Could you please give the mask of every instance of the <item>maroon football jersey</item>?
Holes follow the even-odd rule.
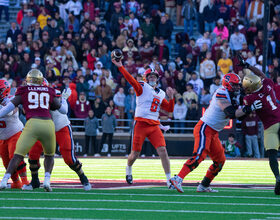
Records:
[[[27,120],[31,118],[36,117],[51,118],[50,111],[50,105],[53,101],[53,99],[56,95],[55,90],[52,88],[44,86],[31,86],[27,86],[19,87],[16,92],[15,96],[21,96],[22,103],[24,111],[25,111],[26,117]]]
[[[261,109],[256,110],[256,112],[259,117],[263,123],[264,127],[264,129],[266,129],[275,124],[279,122],[280,122],[280,107],[276,100],[275,92],[273,88],[274,88],[274,84],[272,80],[267,78],[265,78],[262,82],[263,86],[260,90],[244,97],[244,104],[247,105],[251,105],[253,104],[255,100],[261,100],[262,104],[263,105]]]

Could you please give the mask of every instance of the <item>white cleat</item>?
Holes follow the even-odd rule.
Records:
[[[22,190],[31,191],[33,190],[33,186],[30,184],[26,185],[25,183],[22,187]]]
[[[178,192],[182,193],[184,192],[182,188],[182,184],[183,180],[182,178],[176,175],[170,179],[170,183],[176,188]]]
[[[43,182],[43,187],[46,192],[51,192],[52,190],[51,186],[50,185],[50,177],[45,177],[44,184]]]
[[[215,190],[209,187],[206,187],[201,184],[199,184],[197,188],[197,192],[206,192],[217,193],[218,191],[219,190]]]
[[[83,185],[85,191],[90,191],[92,188],[91,184],[89,183],[87,183]]]
[[[169,190],[176,190],[176,188],[171,184],[170,179],[167,181],[167,186]]]
[[[0,184],[0,190],[4,190],[4,189],[8,188],[8,179],[7,178],[3,178]]]

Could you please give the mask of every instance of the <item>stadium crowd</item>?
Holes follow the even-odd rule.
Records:
[[[11,26],[6,35],[6,40],[0,43],[0,76],[6,79],[11,85],[11,94],[15,93],[17,87],[21,85],[28,71],[32,68],[37,68],[42,72],[52,87],[61,90],[69,88],[73,91],[69,99],[69,117],[87,118],[89,111],[93,110],[95,117],[101,118],[107,106],[111,106],[113,115],[118,119],[133,119],[136,103],[135,92],[115,66],[111,62],[111,50],[118,48],[123,51],[125,68],[138,80],[142,80],[142,74],[149,65],[160,73],[159,87],[164,90],[168,87],[174,88],[176,100],[174,112],[170,114],[161,109],[160,120],[173,119],[179,121],[173,125],[179,128],[187,125],[178,120],[198,120],[202,113],[202,108],[208,106],[212,95],[221,85],[221,79],[227,72],[234,72],[242,78],[244,74],[238,65],[237,52],[241,52],[247,62],[262,69],[263,33],[264,2],[260,0],[136,0],[123,1],[115,0],[108,1],[102,0],[60,0],[30,1],[23,0],[15,22],[11,20]],[[280,0],[269,1],[270,13],[268,28],[268,57],[266,75],[274,80],[276,92],[280,90]],[[8,1],[0,0],[0,15],[9,7],[13,7]],[[175,33],[175,44],[171,37],[175,26],[184,26],[184,31]],[[257,135],[245,133],[246,124],[241,126],[246,136]],[[260,153],[256,152],[253,156],[260,157]],[[5,14],[6,21],[9,21],[9,15]],[[178,129],[175,133],[186,132]],[[254,120],[259,121],[255,116]]]

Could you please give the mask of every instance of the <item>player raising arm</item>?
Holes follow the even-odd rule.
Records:
[[[128,184],[133,184],[132,171],[132,166],[140,154],[144,140],[147,137],[155,148],[161,160],[164,171],[166,175],[168,188],[170,185],[170,165],[169,158],[167,153],[165,140],[163,135],[159,127],[159,111],[161,108],[169,112],[173,112],[174,106],[174,95],[173,89],[167,88],[166,93],[170,99],[169,103],[165,98],[165,92],[157,88],[157,84],[159,79],[159,75],[156,70],[151,69],[147,69],[144,74],[147,80],[147,83],[143,81],[137,82],[126,70],[123,66],[121,60],[117,61],[113,56],[111,61],[117,66],[119,70],[130,84],[132,85],[136,93],[136,108],[134,122],[132,150],[128,158],[126,170],[126,180]]]
[[[54,163],[55,143],[55,133],[54,124],[51,119],[50,110],[58,110],[62,113],[67,113],[67,104],[65,100],[62,100],[62,104],[56,96],[54,89],[41,85],[43,81],[43,75],[38,69],[33,69],[27,73],[26,78],[27,86],[19,87],[15,95],[15,98],[8,103],[4,108],[0,109],[0,118],[12,111],[21,103],[26,114],[27,122],[24,129],[19,138],[16,145],[16,149],[14,155],[0,184],[0,189],[4,189],[7,188],[7,182],[18,166],[35,142],[39,140],[43,146],[45,157],[44,165],[45,167],[45,178],[43,186],[46,191],[52,191],[50,184],[50,178]]]
[[[237,96],[239,95],[241,82],[239,76],[233,73],[227,73],[222,80],[222,87],[218,89],[213,95],[211,103],[200,120],[196,125],[193,132],[194,136],[194,146],[193,155],[190,159],[186,161],[178,175],[175,175],[170,181],[177,190],[178,192],[183,193],[182,183],[184,178],[192,171],[199,166],[200,163],[205,159],[207,155],[212,159],[213,163],[209,168],[204,178],[197,188],[197,192],[218,192],[209,187],[211,182],[218,174],[221,171],[226,159],[225,157],[224,150],[219,138],[219,133],[228,123],[230,119],[239,118],[263,106],[257,101],[250,106],[246,106],[240,109],[237,100]]]
[[[280,107],[276,100],[273,81],[265,76],[265,74],[257,68],[246,63],[243,59],[239,53],[240,65],[244,67],[243,71],[246,73],[243,80],[242,84],[246,94],[247,94],[244,98],[244,105],[250,105],[257,100],[261,102],[263,107],[257,110],[256,113],[262,122],[264,126],[264,145],[268,155],[270,167],[276,179],[276,183],[274,191],[276,195],[280,195],[280,182],[279,169],[277,157],[277,153],[279,148],[280,109]]]

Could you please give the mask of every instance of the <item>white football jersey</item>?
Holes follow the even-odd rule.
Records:
[[[136,106],[135,117],[137,117],[154,120],[158,121],[159,115],[160,105],[165,97],[165,93],[163,90],[159,89],[154,90],[148,83],[142,81],[138,83],[140,83],[143,89],[143,91],[141,95],[136,97]]]
[[[230,119],[229,119],[219,106],[217,102],[222,99],[227,100],[231,103],[230,95],[229,95],[228,91],[224,88],[220,88],[216,90],[216,91],[213,95],[212,99],[209,106],[206,110],[204,114],[201,118],[202,121],[212,128],[217,131],[221,131],[228,123]]]
[[[23,127],[24,127],[22,122],[19,119],[19,115],[18,110],[17,112],[11,115],[9,114],[2,118],[0,118],[0,140],[6,140],[8,139],[17,133],[21,131],[22,131]],[[12,98],[11,96],[8,100],[9,101],[5,100],[6,105]],[[0,109],[4,107],[3,105],[0,105]]]
[[[57,109],[56,111],[50,111],[52,118],[53,121],[55,126],[55,130],[56,132],[65,127],[66,125],[67,127],[70,123],[70,122],[67,115],[65,114],[60,113]]]

